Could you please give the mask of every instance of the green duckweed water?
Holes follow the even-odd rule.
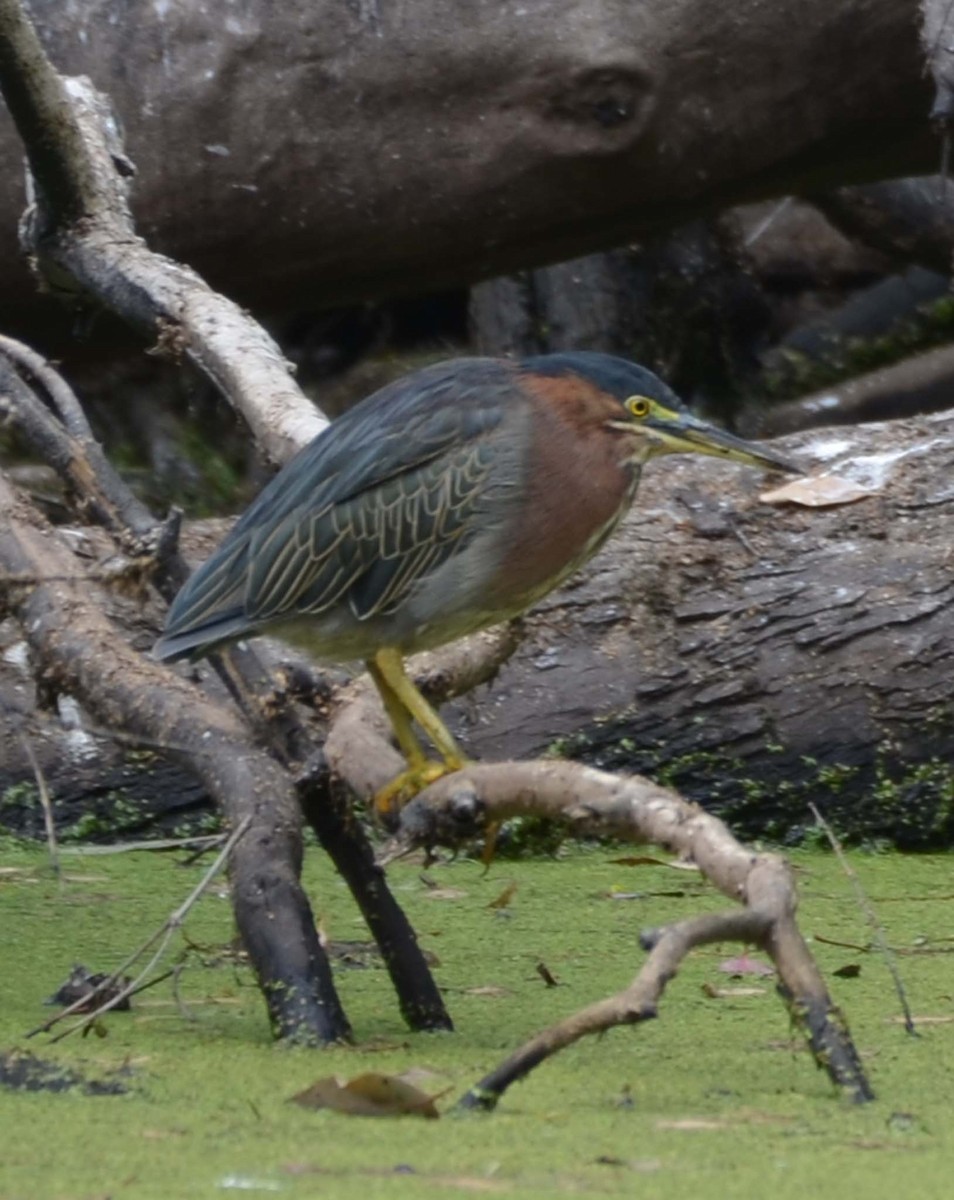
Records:
[[[659,1020],[578,1043],[511,1088],[495,1114],[378,1120],[302,1109],[288,1099],[322,1075],[426,1068],[425,1091],[449,1089],[443,1108],[538,1028],[627,983],[642,958],[636,942],[640,928],[723,903],[692,874],[660,867],[619,865],[611,848],[572,850],[556,861],[498,864],[485,876],[480,865],[464,860],[428,869],[429,888],[418,865],[395,865],[389,875],[425,946],[441,960],[434,970],[458,1025],[455,1035],[408,1034],[400,1020],[386,973],[377,966],[340,966],[335,977],[358,1038],[356,1047],[306,1051],[274,1045],[250,971],[222,953],[233,933],[225,886],[214,886],[189,917],[187,934],[198,945],[181,980],[182,1011],[166,983],[138,997],[133,1012],[108,1016],[105,1037],[25,1040],[25,1032],[50,1014],[41,1004],[77,963],[108,971],[179,903],[204,870],[167,854],[69,855],[63,883],[53,880],[40,852],[6,843],[0,850],[0,1050],[19,1048],[100,1079],[119,1077],[130,1090],[119,1097],[0,1089],[0,1196],[5,1200],[160,1200],[237,1195],[299,1197],[626,1196],[732,1200],[736,1197],[949,1197],[954,1169],[954,889],[950,857],[852,856],[895,949],[915,1014],[928,1018],[914,1040],[895,1022],[898,1006],[884,964],[873,955],[818,940],[865,946],[870,935],[836,860],[821,853],[798,853],[803,927],[847,1015],[879,1099],[857,1108],[837,1095],[800,1046],[769,980],[728,978],[718,966],[736,947],[697,951],[667,991]],[[348,895],[318,851],[312,850],[306,876],[323,927],[336,942],[367,938]],[[487,907],[512,880],[519,886],[506,909]],[[547,988],[536,968],[542,961],[561,984]],[[834,978],[834,970],[860,964],[857,978]],[[743,989],[729,997],[711,998],[706,989]]]

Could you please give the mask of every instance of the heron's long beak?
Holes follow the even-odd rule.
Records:
[[[649,438],[655,443],[656,453],[701,453],[767,469],[775,469],[794,474],[805,474],[801,467],[766,447],[746,441],[688,414],[654,404],[652,412],[640,423]]]

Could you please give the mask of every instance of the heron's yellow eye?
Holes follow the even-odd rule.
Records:
[[[638,396],[627,399],[626,406],[631,415],[639,419],[645,418],[649,415],[651,407],[650,401],[643,397]]]

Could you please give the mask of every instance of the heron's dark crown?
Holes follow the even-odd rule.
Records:
[[[656,400],[670,408],[682,409],[682,403],[671,389],[648,369],[624,359],[599,352],[576,351],[525,358],[519,364],[522,369],[540,375],[559,378],[574,375],[586,380],[621,401],[633,396],[640,395]]]

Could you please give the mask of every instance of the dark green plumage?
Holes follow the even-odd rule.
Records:
[[[387,386],[347,412],[292,459],[255,500],[207,562],[195,572],[173,603],[155,656],[169,660],[201,652],[215,643],[239,637],[284,616],[316,615],[344,603],[358,622],[395,612],[412,586],[465,546],[474,532],[475,510],[493,460],[487,435],[500,424],[516,367],[493,360],[474,359],[436,365]]]
[[[440,644],[520,612],[594,553],[632,500],[640,465],[655,454],[694,451],[769,465],[787,464],[693,418],[665,384],[645,368],[612,356],[579,351],[514,361],[484,358],[452,360],[423,369],[376,392],[328,427],[278,473],[175,599],[154,655],[162,659],[198,657],[216,645],[267,629],[308,621],[312,646],[330,659],[371,658],[384,647],[404,652]]]

